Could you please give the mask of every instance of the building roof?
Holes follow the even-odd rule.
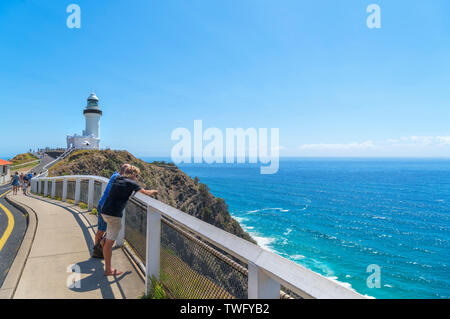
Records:
[[[12,163],[11,162],[0,159],[0,166],[11,165]]]

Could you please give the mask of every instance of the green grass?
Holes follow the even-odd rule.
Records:
[[[93,208],[90,213],[91,214],[97,216],[98,214],[98,212],[96,208]]]
[[[37,162],[33,163],[31,163],[27,165],[21,166],[16,168],[16,166],[11,166],[11,171],[18,170],[30,169],[40,164]]]
[[[39,159],[31,153],[22,153],[24,154],[19,154],[17,155],[11,159],[9,160],[13,163],[13,167],[15,165],[19,165],[25,163],[37,160]]]
[[[169,299],[169,298],[161,282],[156,280],[153,276],[151,282],[152,287],[151,288],[149,294],[145,294],[140,298],[143,299]]]
[[[87,204],[83,202],[79,202],[78,206],[82,209],[88,209],[88,205]]]

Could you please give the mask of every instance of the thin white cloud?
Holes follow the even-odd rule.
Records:
[[[355,143],[339,144],[326,144],[322,143],[318,144],[305,144],[300,146],[301,151],[302,150],[348,150],[363,149],[367,149],[374,148],[375,146],[374,142],[370,140],[361,143],[353,142]]]
[[[435,137],[431,136],[411,136],[409,137],[402,137],[400,141],[413,143],[419,144],[430,145],[434,143]]]
[[[410,136],[408,137],[403,137],[399,139],[389,139],[388,138],[387,143],[392,144],[402,144],[427,145],[431,145],[429,146],[438,145],[449,145],[450,143],[450,136]]]
[[[434,148],[439,147],[446,147],[450,146],[450,136],[406,136],[408,137],[395,138],[391,138],[384,140],[376,141],[368,140],[364,142],[341,143],[329,144],[325,143],[311,144],[304,144],[299,147],[299,150],[303,151],[312,152],[317,151],[323,153],[338,151],[338,152],[345,151],[349,153],[368,150],[366,151],[374,150],[378,151],[387,150],[408,151],[414,149],[421,150]]]
[[[445,145],[450,145],[450,136],[437,136],[436,139],[438,140],[440,144]]]

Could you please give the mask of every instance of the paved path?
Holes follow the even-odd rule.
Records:
[[[5,186],[0,186],[0,287],[1,287],[13,262],[22,241],[27,226],[26,223],[26,218],[23,213],[11,205],[5,200],[5,196],[11,188],[10,184]]]
[[[91,258],[90,254],[93,244],[93,236],[96,229],[97,217],[70,204],[34,196],[17,195],[11,198],[32,208],[37,216],[37,228],[33,244],[13,298],[81,298],[85,299],[136,298],[142,296],[144,289],[144,282],[137,272],[136,268],[120,248],[113,251],[113,266],[126,272],[122,275],[117,277],[104,277],[103,272],[103,260]],[[69,286],[78,279],[79,285]]]
[[[0,206],[0,216],[0,286],[1,288],[20,246],[27,227],[25,215],[5,200],[5,195],[11,188],[10,183],[5,184],[0,186]],[[55,160],[55,158],[45,153],[42,158],[39,164],[34,167],[30,170],[29,168],[20,168],[12,171],[11,174],[16,171],[25,173],[28,172],[39,174],[45,165]],[[19,190],[20,194],[22,191],[20,188]]]
[[[40,165],[38,165],[31,169],[31,173],[35,173],[40,174],[42,171],[44,166],[51,162],[55,160],[56,158],[53,157],[48,155],[49,154],[45,153],[42,158],[39,164]]]

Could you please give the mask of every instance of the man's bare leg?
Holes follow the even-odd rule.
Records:
[[[114,245],[114,240],[106,239],[104,243],[103,249],[103,253],[105,262],[105,273],[104,271],[105,276],[115,275],[119,275],[123,273],[123,272],[117,270],[112,268],[111,265],[112,249],[113,243]]]
[[[95,235],[95,240],[94,245],[97,245],[99,241],[103,238],[104,232],[99,230],[98,229]]]

